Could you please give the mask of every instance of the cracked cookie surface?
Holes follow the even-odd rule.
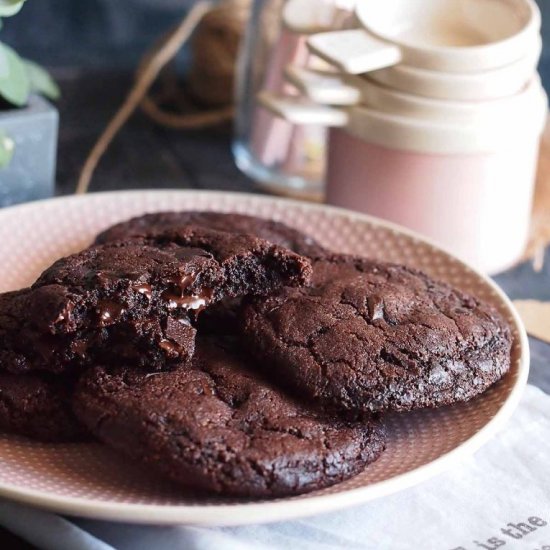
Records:
[[[154,238],[112,243],[95,246],[57,261],[41,275],[31,288],[0,295],[0,370],[23,372],[34,370],[48,370],[59,373],[91,363],[116,361],[161,369],[190,358],[194,348],[195,330],[193,323],[196,313],[208,305],[224,298],[269,292],[283,285],[299,285],[307,281],[311,270],[309,260],[281,247],[247,235],[238,235],[189,226],[184,229],[158,235]]]
[[[172,211],[145,214],[111,226],[97,236],[96,243],[104,243],[122,239],[137,239],[157,234],[164,231],[181,229],[188,225],[195,225],[210,229],[221,230],[233,233],[250,234],[287,248],[310,258],[321,257],[329,253],[326,249],[308,235],[281,222],[232,212],[226,213],[211,211]],[[209,333],[220,334],[233,333],[237,325],[236,316],[241,300],[226,300],[214,305],[200,316],[200,330]]]
[[[384,429],[373,421],[349,422],[299,403],[264,381],[257,371],[248,367],[242,359],[230,353],[211,340],[199,340],[196,353],[191,364],[170,372],[148,374],[132,369],[119,368],[112,370],[98,367],[84,374],[75,391],[74,408],[77,416],[100,440],[135,460],[150,466],[177,482],[194,489],[234,496],[273,497],[310,491],[331,485],[355,475],[380,455],[384,446]]]
[[[286,289],[262,300],[252,300],[241,311],[242,331],[247,347],[269,374],[299,395],[345,410],[360,411],[406,410],[443,405],[467,400],[484,391],[503,376],[510,366],[511,337],[509,327],[493,308],[464,293],[433,280],[423,273],[402,266],[379,263],[356,257],[336,255],[313,263],[313,286],[302,289]]]
[[[182,211],[180,212],[162,212],[146,214],[117,224],[105,230],[97,236],[96,243],[103,243],[131,238],[145,237],[153,233],[161,231],[176,229],[186,225],[195,225],[211,229],[235,233],[251,234],[309,257],[313,257],[326,253],[325,249],[311,237],[281,222],[237,213],[226,213],[206,211]]]

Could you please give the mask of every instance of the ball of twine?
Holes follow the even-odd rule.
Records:
[[[191,42],[192,57],[187,81],[189,93],[199,104],[210,107],[215,107],[227,105],[233,103],[233,95],[235,67],[239,47],[250,12],[251,0],[229,0],[222,3],[204,16],[197,28]]]

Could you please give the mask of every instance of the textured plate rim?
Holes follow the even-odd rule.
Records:
[[[269,203],[284,203],[306,210],[316,210],[347,217],[354,221],[380,226],[427,245],[450,257],[463,268],[473,273],[492,289],[509,312],[519,336],[520,357],[517,377],[509,394],[497,413],[471,437],[447,453],[428,463],[407,472],[373,484],[332,494],[290,499],[233,504],[181,505],[132,504],[100,501],[86,498],[66,497],[42,491],[22,489],[16,485],[0,483],[0,497],[65,515],[128,523],[162,525],[233,526],[291,520],[342,509],[363,503],[407,489],[446,471],[459,462],[473,454],[505,425],[518,405],[526,385],[529,371],[529,347],[527,335],[520,317],[510,300],[499,286],[484,274],[473,268],[442,247],[430,240],[400,226],[375,217],[328,205],[308,203],[300,200],[233,192],[194,190],[163,189],[155,190],[110,191],[85,195],[62,196],[9,207],[0,211],[0,225],[6,216],[37,209],[54,202],[66,203],[95,200],[101,201],[108,197],[123,197],[131,195],[200,195],[237,200],[241,197]]]

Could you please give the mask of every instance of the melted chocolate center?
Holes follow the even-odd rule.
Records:
[[[125,309],[122,305],[117,303],[110,300],[104,300],[98,303],[97,313],[98,313],[99,320],[98,322],[99,326],[107,326],[117,322],[125,311]]]
[[[151,300],[152,296],[152,288],[150,284],[144,283],[135,283],[137,284],[133,285],[133,290],[134,290],[140,294],[144,295],[148,300]]]
[[[188,274],[183,274],[179,277],[173,278],[168,280],[170,287],[163,292],[161,296],[167,303],[169,309],[173,309],[182,308],[188,310],[194,310],[199,312],[207,306],[212,297],[213,293],[212,289],[205,288],[194,294],[186,294],[186,290],[197,280],[197,273],[190,273]]]

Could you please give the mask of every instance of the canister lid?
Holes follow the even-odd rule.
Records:
[[[392,114],[361,106],[352,107],[347,110],[349,116],[346,131],[360,139],[386,147],[421,152],[447,154],[490,152],[513,144],[519,139],[537,139],[545,126],[548,109],[548,100],[540,82],[536,82],[537,93],[533,95],[533,101],[519,103],[516,109],[508,110],[506,115],[497,120],[493,117],[465,123],[437,121]]]

